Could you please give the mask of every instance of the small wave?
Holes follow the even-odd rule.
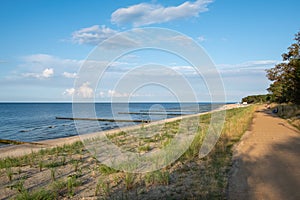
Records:
[[[18,131],[22,133],[25,132],[29,132],[34,130],[36,129],[32,128],[30,129],[25,129]]]
[[[28,132],[40,129],[46,129],[44,128],[48,129],[46,128],[51,129],[57,127],[54,125],[50,125],[48,126],[44,126],[32,128],[24,129],[23,129],[18,132],[23,133]]]

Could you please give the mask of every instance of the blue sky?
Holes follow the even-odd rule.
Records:
[[[133,28],[158,27],[172,29],[190,37],[203,47],[218,69],[224,83],[227,101],[238,101],[244,96],[248,95],[265,93],[269,83],[265,76],[264,69],[272,67],[281,60],[281,55],[293,41],[294,34],[300,30],[299,13],[300,2],[291,0],[283,1],[276,0],[264,1],[203,0],[193,1],[176,0],[170,1],[120,1],[92,1],[54,0],[50,1],[40,0],[0,0],[0,24],[1,30],[0,45],[0,101],[71,101],[73,94],[83,94],[87,96],[93,96],[100,101],[105,101],[112,97],[123,97],[129,94],[114,89],[108,77],[104,86],[98,86],[97,91],[91,90],[87,81],[81,88],[74,88],[74,81],[78,76],[78,70],[86,58],[99,42],[120,32],[129,30]],[[154,62],[179,68],[183,74],[187,68],[186,63],[181,62],[170,56],[162,55],[157,52],[153,53],[146,52],[142,53],[137,52],[118,61],[119,69],[134,64],[141,65]],[[172,98],[159,96],[164,92],[156,93],[157,88],[151,87],[140,90],[140,94],[132,95],[137,100],[145,101],[164,100],[172,100]],[[194,85],[199,101],[210,101],[203,81],[190,80]]]

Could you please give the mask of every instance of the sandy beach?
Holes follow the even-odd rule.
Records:
[[[105,134],[114,134],[121,131],[127,131],[132,130],[138,128],[142,125],[136,125],[134,126],[133,126],[118,128],[105,131],[75,136],[48,140],[38,141],[37,143],[40,145],[29,144],[11,145],[7,147],[0,148],[0,158],[20,156],[41,150],[41,149],[57,147],[57,146],[61,146],[65,144],[71,144],[77,141],[83,140],[86,139],[91,138]],[[238,104],[228,104],[209,112],[200,113],[196,114],[189,115],[176,117],[154,122],[144,125],[147,126],[151,126],[157,124],[161,124],[163,123],[176,121],[176,120],[189,117],[204,115],[205,114],[222,110],[226,110],[241,107],[245,106],[244,105]]]
[[[28,198],[33,199],[37,196],[41,196],[56,199],[68,198],[73,199],[121,199],[125,197],[131,199],[166,199],[171,197],[175,199],[193,199],[197,197],[204,199],[215,198],[225,198],[228,173],[231,161],[230,149],[251,122],[254,110],[253,106],[244,106],[240,109],[231,109],[242,106],[235,104],[231,104],[214,111],[226,110],[226,120],[222,134],[214,148],[205,158],[199,158],[199,150],[203,144],[201,139],[208,129],[210,122],[210,117],[204,113],[182,116],[148,124],[134,126],[124,128],[132,131],[126,133],[124,129],[115,129],[103,132],[83,135],[83,139],[78,136],[42,141],[40,145],[18,145],[2,148],[1,156],[7,155],[11,156],[0,160],[1,172],[0,199],[17,198],[21,199]],[[96,154],[86,148],[83,143],[77,141],[84,139],[95,138],[90,142],[98,141],[95,137],[105,134],[116,145],[122,149],[141,156],[147,153],[155,152],[167,146],[177,133],[182,118],[188,118],[184,127],[193,130],[195,120],[200,123],[192,143],[176,160],[156,170],[145,173],[132,173],[125,170],[102,164]],[[151,131],[152,135],[147,135],[147,131]],[[140,130],[146,131],[139,135]],[[37,152],[40,148],[45,150]]]

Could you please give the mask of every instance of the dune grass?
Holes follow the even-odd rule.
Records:
[[[72,144],[49,149],[45,149],[20,157],[10,157],[0,160],[1,179],[6,179],[1,184],[1,190],[5,190],[9,197],[16,199],[51,199],[70,198],[74,197],[79,198],[83,196],[98,199],[137,199],[146,197],[176,199],[181,198],[202,198],[206,199],[215,198],[225,198],[228,174],[231,163],[232,149],[233,145],[237,143],[242,135],[250,126],[255,108],[252,106],[233,109],[226,111],[226,121],[223,127],[222,134],[214,148],[206,157],[200,159],[198,156],[200,148],[210,121],[211,114],[207,114],[199,116],[200,127],[192,143],[186,152],[175,162],[160,170],[146,173],[136,174],[116,170],[109,167],[98,162],[95,156],[85,149],[82,142],[76,142]],[[109,139],[122,148],[130,148],[132,152],[147,152],[157,148],[163,148],[176,134],[176,129],[181,121],[178,120],[164,124],[163,128],[157,130],[157,133],[146,137],[139,133],[148,129],[148,126],[136,130],[136,138],[124,132],[109,135]]]
[[[291,125],[295,127],[299,130],[300,130],[300,105],[290,104],[275,104],[277,105],[273,105],[272,108],[273,109],[277,108],[278,110],[277,115],[282,118],[286,119]]]

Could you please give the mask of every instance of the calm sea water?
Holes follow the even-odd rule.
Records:
[[[72,120],[57,120],[56,116],[65,117],[71,117],[73,116],[71,103],[0,103],[0,139],[5,139],[25,141],[38,141],[48,139],[52,139],[77,135],[76,127]],[[212,108],[211,104],[207,103],[192,104],[166,103],[132,103],[128,104],[116,103],[112,104],[108,103],[97,103],[95,106],[96,115],[98,118],[117,119],[128,119],[160,120],[166,118],[177,117],[173,115],[141,115],[133,114],[129,115],[119,114],[119,112],[144,112],[151,111],[155,112],[168,111],[177,114],[181,111],[181,114],[190,114],[196,112],[203,112],[210,111]],[[99,122],[98,126],[90,126],[87,120],[86,133],[112,129],[121,126],[128,126],[136,123],[125,123]],[[221,105],[214,104],[214,108]],[[114,111],[112,113],[112,105]]]

